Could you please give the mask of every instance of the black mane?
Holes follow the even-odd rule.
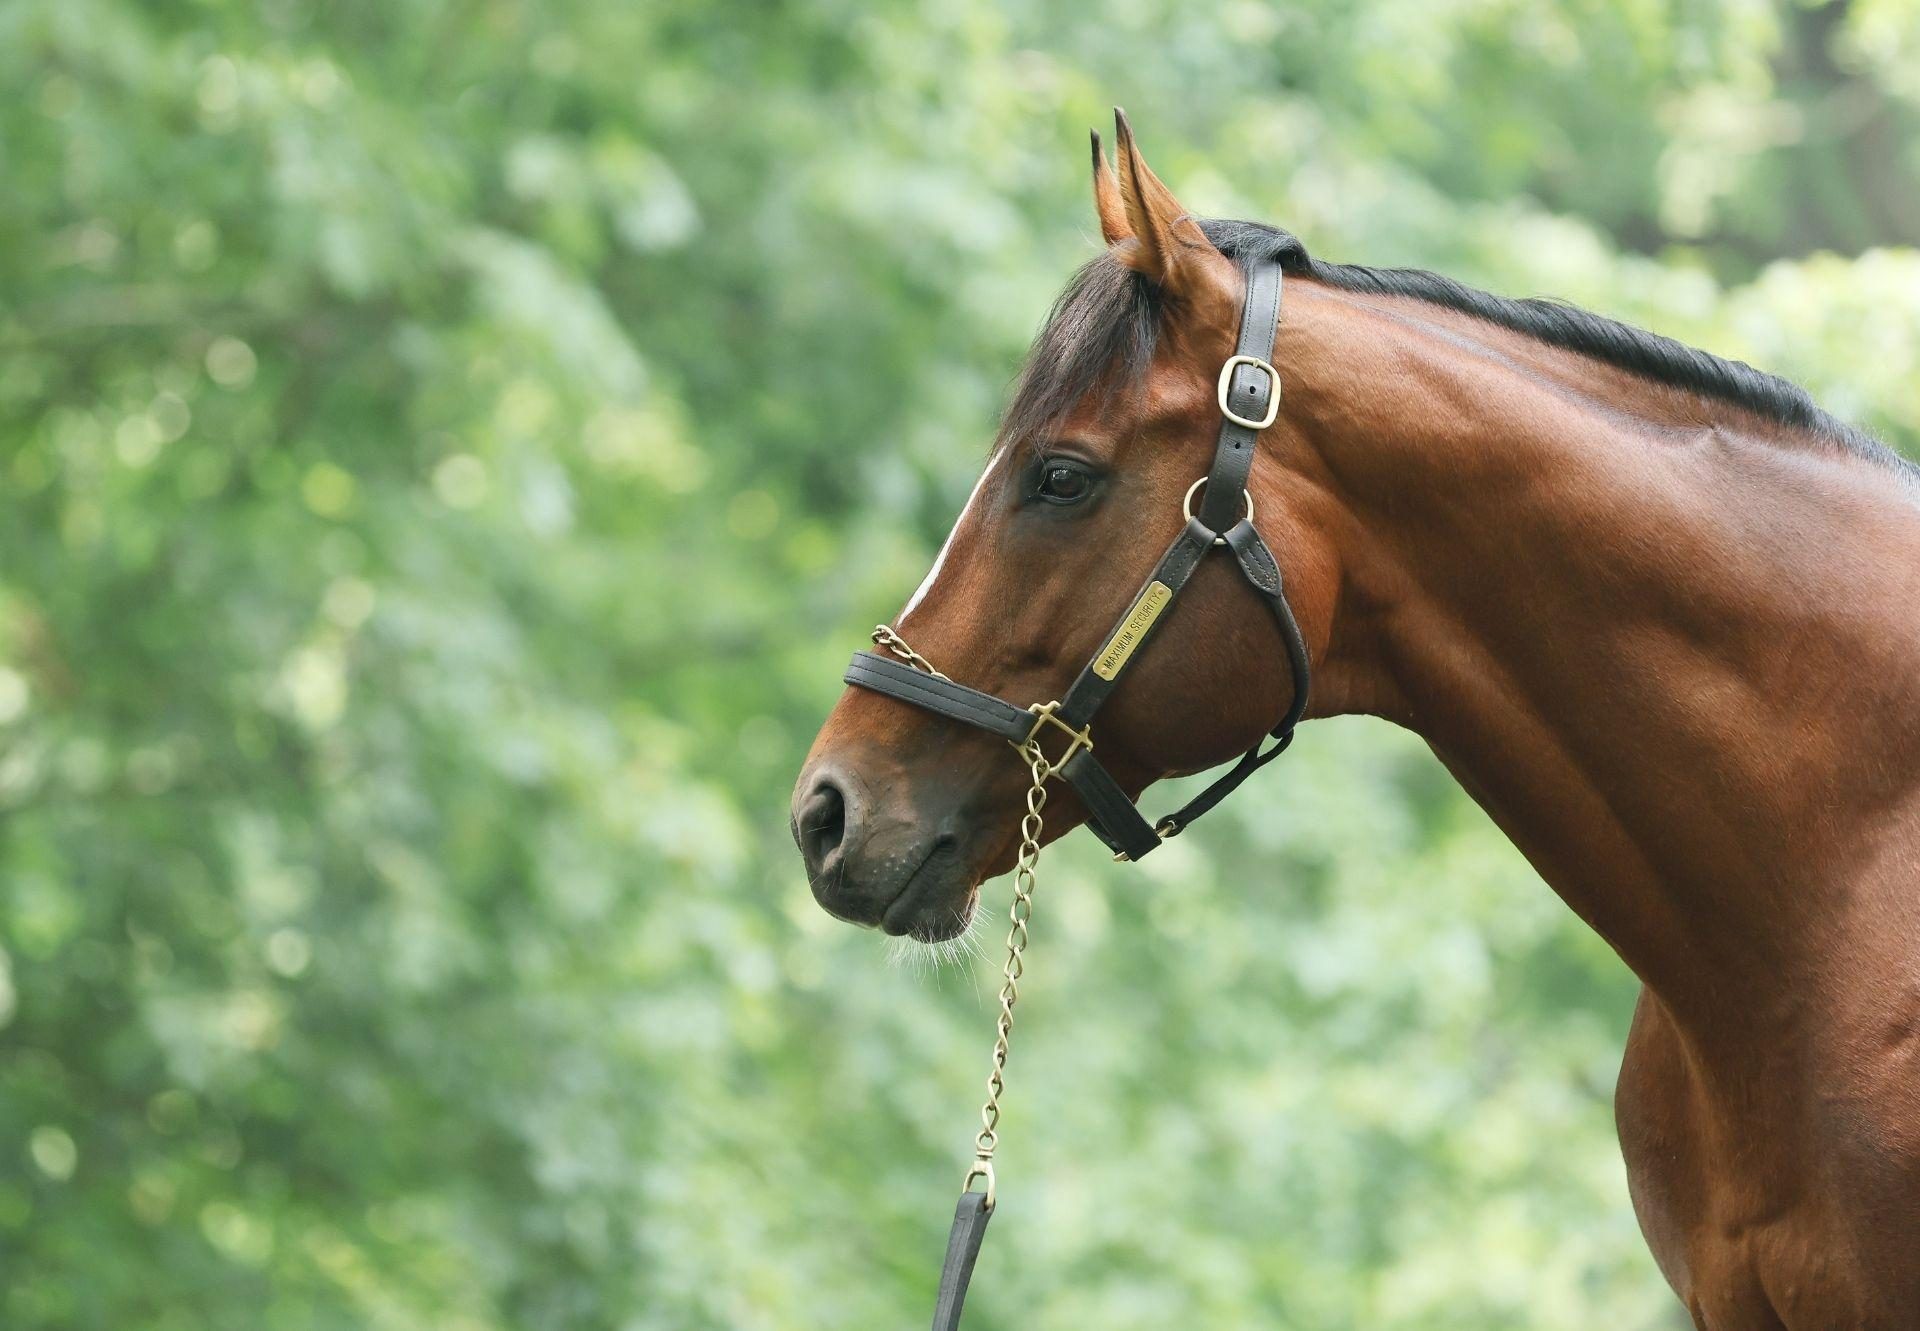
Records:
[[[1210,241],[1243,268],[1276,260],[1288,274],[1308,277],[1348,291],[1411,297],[1479,318],[1662,383],[1732,403],[1864,458],[1917,475],[1920,469],[1870,436],[1826,413],[1798,386],[1740,362],[1718,357],[1673,340],[1554,300],[1501,298],[1428,271],[1329,263],[1312,258],[1299,238],[1281,229],[1244,221],[1203,219],[1198,222]],[[1017,438],[1051,429],[1089,391],[1120,388],[1140,378],[1151,361],[1157,338],[1161,303],[1153,286],[1105,253],[1080,269],[1055,304],[1034,345],[1002,424],[1002,436]]]

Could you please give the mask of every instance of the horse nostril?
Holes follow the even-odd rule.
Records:
[[[822,873],[829,859],[842,844],[846,830],[846,800],[839,786],[829,777],[822,775],[802,809],[797,829],[800,848],[810,877],[817,879]]]

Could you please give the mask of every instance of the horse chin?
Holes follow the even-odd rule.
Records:
[[[879,925],[885,934],[927,945],[942,944],[966,934],[977,912],[979,880],[938,852],[922,864],[884,914]]]
[[[937,947],[965,937],[969,933],[977,912],[977,897],[969,897],[957,908],[948,911],[945,919],[933,921],[910,929],[903,937],[916,944],[928,947]]]

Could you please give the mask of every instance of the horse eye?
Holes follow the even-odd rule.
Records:
[[[1091,487],[1092,478],[1083,468],[1057,463],[1047,464],[1043,471],[1038,489],[1039,496],[1055,503],[1074,503],[1085,497]]]

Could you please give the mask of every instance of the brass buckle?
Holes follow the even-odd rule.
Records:
[[[1281,382],[1275,367],[1265,359],[1256,356],[1237,354],[1225,361],[1217,383],[1217,399],[1220,410],[1231,421],[1246,428],[1258,431],[1271,426],[1277,418],[1281,397]],[[1265,418],[1258,421],[1235,414],[1229,404],[1229,393],[1233,371],[1240,363],[1258,367],[1267,374],[1272,389]]]
[[[1082,749],[1091,752],[1094,746],[1090,733],[1090,725],[1075,729],[1058,716],[1061,700],[1030,705],[1027,710],[1035,716],[1035,722],[1025,738],[1013,746],[1019,751],[1037,753],[1045,764],[1045,778],[1057,775],[1069,760]],[[1038,738],[1044,726],[1052,725],[1069,736],[1069,746],[1057,761],[1047,760],[1038,745]]]

